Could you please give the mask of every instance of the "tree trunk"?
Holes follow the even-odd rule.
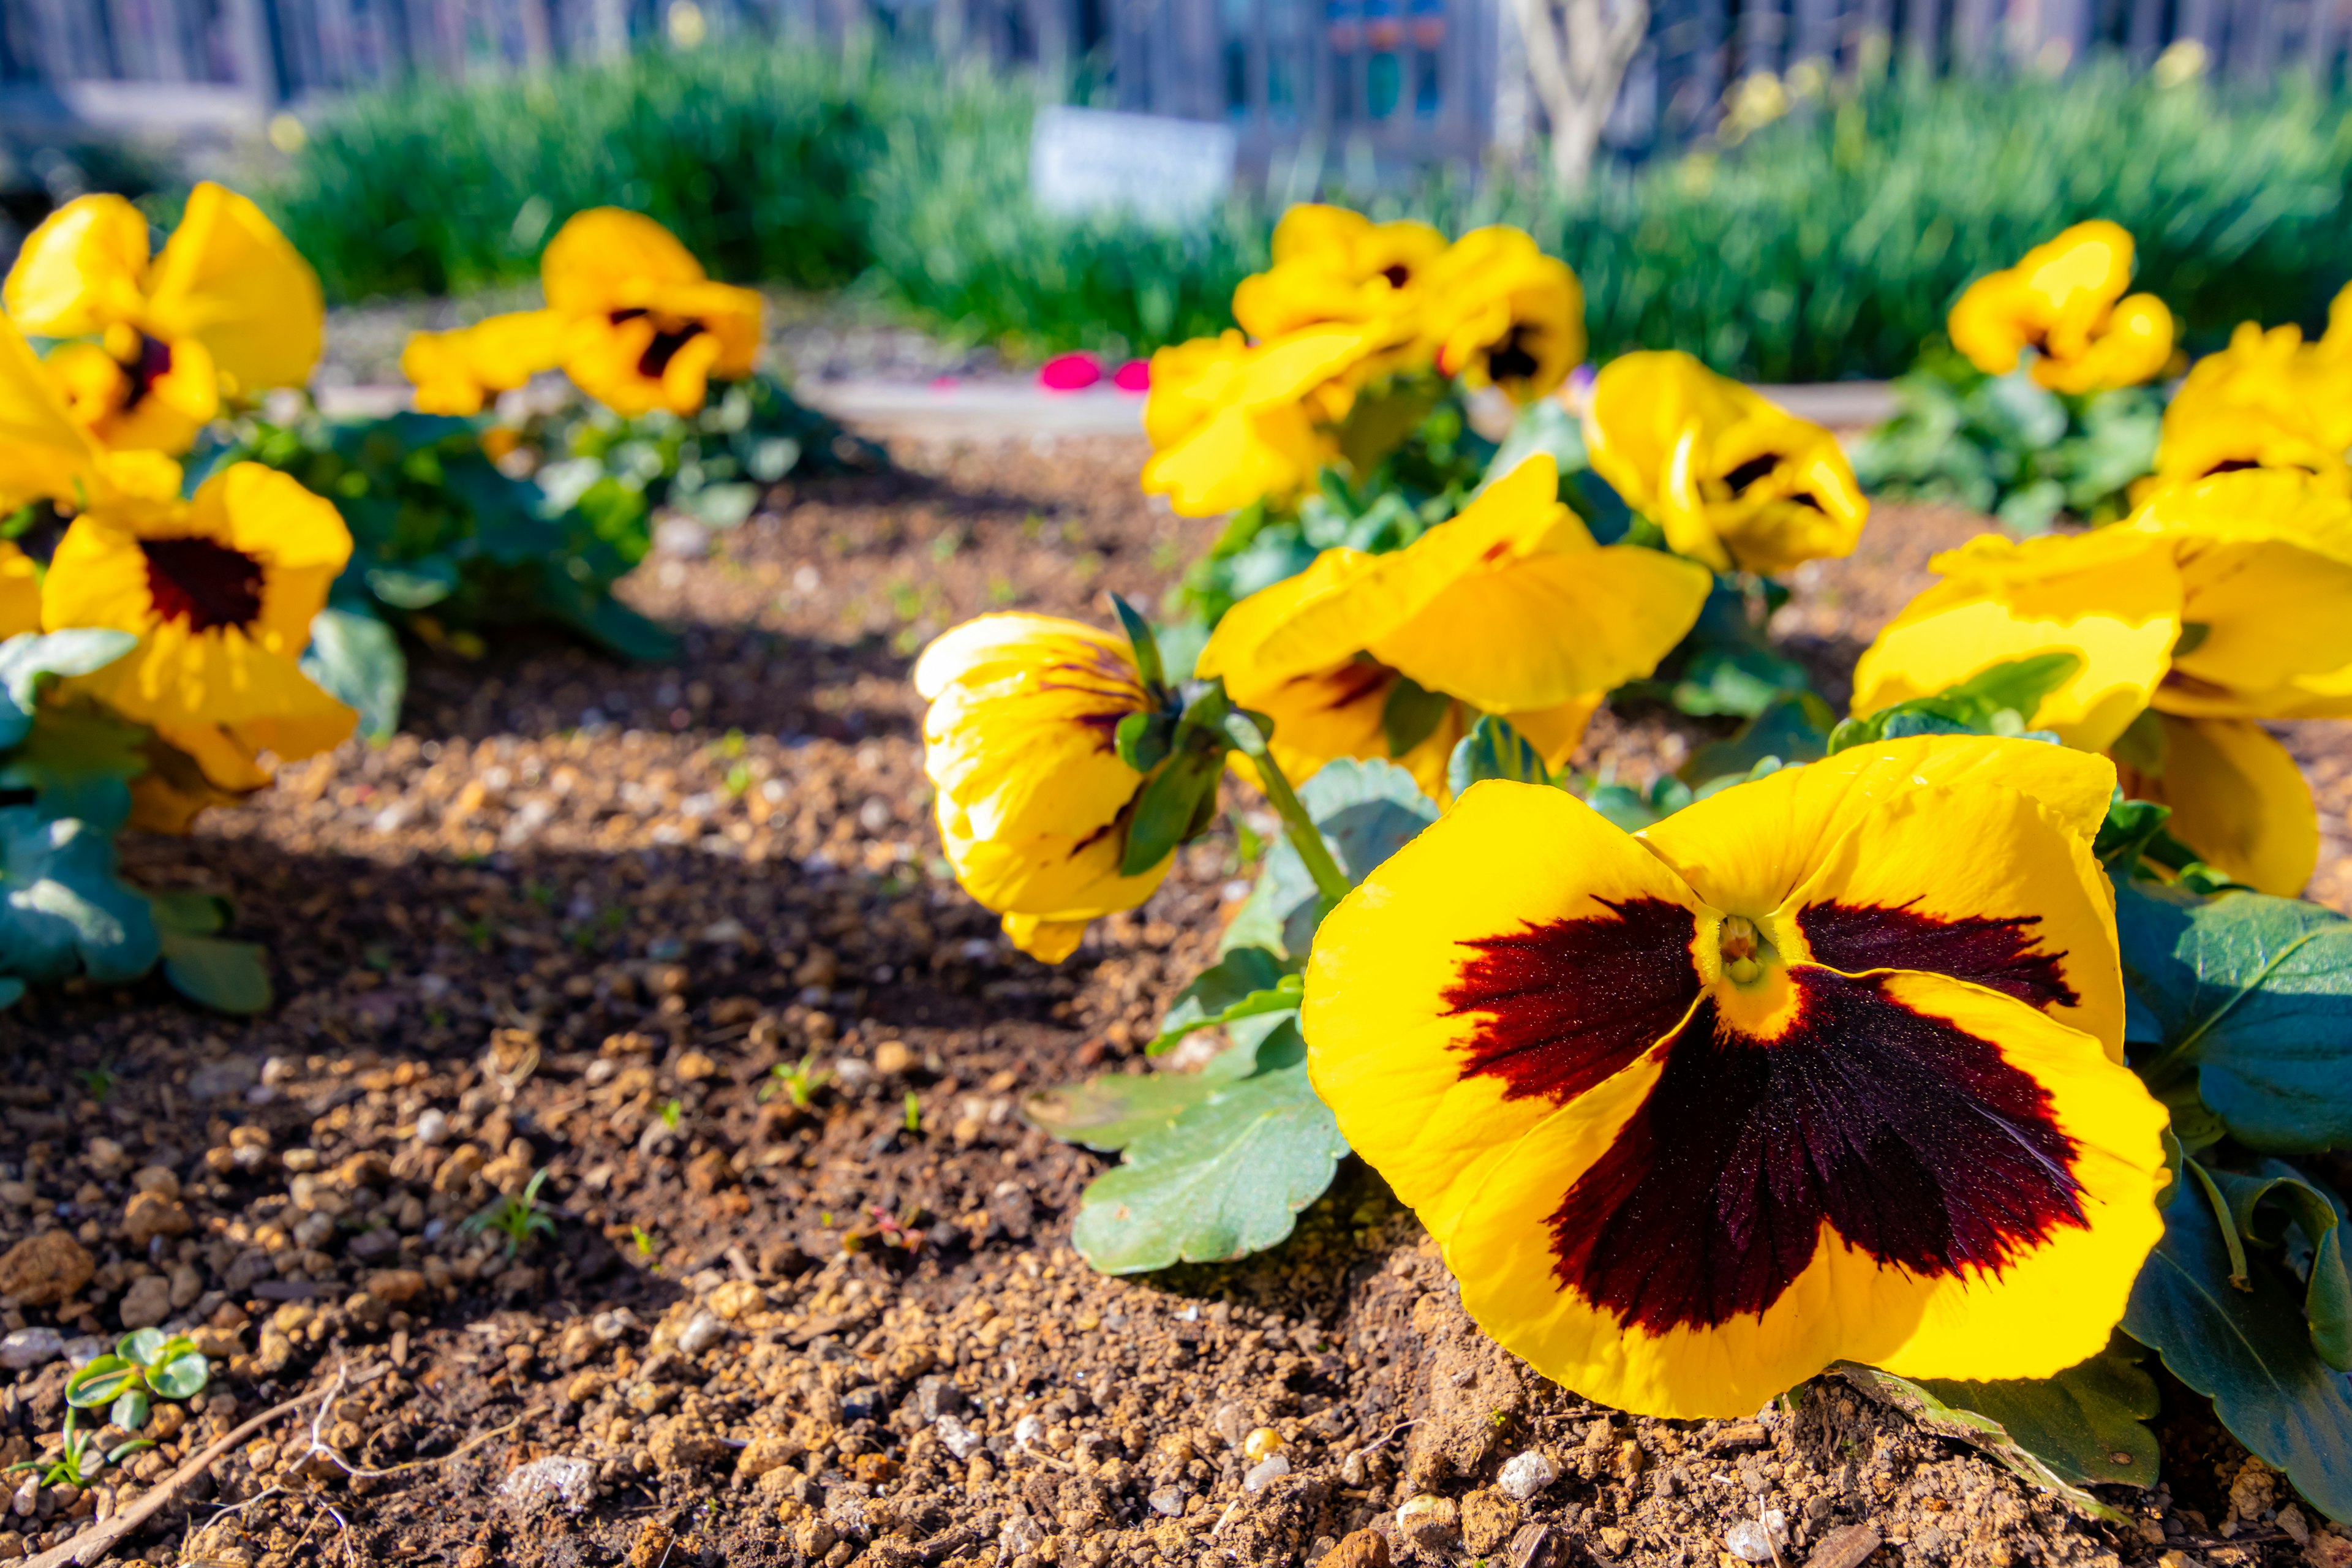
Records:
[[[1649,16],[1648,0],[1512,0],[1526,53],[1529,83],[1545,110],[1551,138],[1551,166],[1555,184],[1566,194],[1580,190],[1589,179],[1601,136],[1626,71],[1646,34]]]

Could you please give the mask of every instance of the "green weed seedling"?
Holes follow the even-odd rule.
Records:
[[[551,1236],[555,1230],[553,1216],[540,1205],[538,1194],[549,1173],[544,1167],[536,1172],[520,1194],[505,1194],[463,1222],[463,1229],[469,1233],[494,1231],[505,1237],[507,1256],[512,1258],[542,1236]]]
[[[814,1067],[816,1057],[813,1050],[794,1065],[778,1064],[771,1068],[771,1076],[775,1080],[762,1089],[761,1099],[770,1099],[780,1090],[787,1095],[795,1107],[805,1109],[811,1105],[814,1092],[831,1079],[832,1073],[827,1069],[819,1069]]]
[[[203,1392],[209,1380],[210,1367],[208,1360],[187,1336],[167,1336],[152,1326],[122,1336],[113,1352],[94,1358],[71,1376],[64,1391],[68,1405],[76,1409],[109,1408],[109,1418],[116,1426],[133,1431],[142,1428],[150,1416],[152,1397],[186,1401]]]
[[[155,1447],[152,1439],[132,1438],[105,1452],[97,1447],[96,1434],[77,1428],[78,1409],[68,1408],[63,1430],[64,1443],[57,1458],[51,1461],[26,1460],[7,1467],[0,1475],[27,1470],[37,1471],[43,1487],[68,1485],[86,1489],[105,1468],[135,1453]]]

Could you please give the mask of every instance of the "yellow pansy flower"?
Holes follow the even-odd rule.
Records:
[[[1930,562],[1944,579],[1915,599],[1865,651],[1855,671],[1856,714],[1944,689],[2000,662],[2048,652],[2071,652],[2081,661],[2073,678],[2045,699],[2029,721],[2086,750],[2115,750],[2137,795],[2172,805],[2179,835],[2215,867],[2269,893],[2299,893],[2315,868],[2318,844],[2315,805],[2291,757],[2258,726],[2261,720],[2352,717],[2352,500],[2318,490],[2295,473],[2246,469],[2158,490],[2123,524],[2022,542],[1986,535]]]
[[[2238,326],[2227,348],[2196,361],[2165,411],[2153,479],[2147,489],[2247,468],[2273,468],[2305,474],[2318,487],[2337,494],[2352,493],[2352,468],[2345,459],[2352,444],[2352,367],[2321,343],[2306,344],[2294,324],[2266,330],[2248,321]]]
[[[2137,384],[2158,375],[2171,357],[2175,335],[2172,316],[2160,300],[2148,292],[2127,296],[2134,249],[2131,235],[2109,220],[2076,224],[2028,253],[2016,266],[1979,279],[1965,290],[1949,313],[1947,328],[1954,347],[1989,375],[2011,373],[2029,346],[2039,353],[2031,371],[2036,382],[2055,391],[2075,394]]]
[[[1585,355],[1584,300],[1580,282],[1567,264],[1542,253],[1529,235],[1515,228],[1496,225],[1466,233],[1426,268],[1421,309],[1423,337],[1441,374],[1460,378],[1468,388],[1496,385],[1519,403],[1528,404],[1556,390]]]
[[[711,281],[691,253],[660,224],[639,214],[606,206],[584,211],[568,220],[547,247],[540,269],[548,309],[492,318],[453,332],[414,334],[403,353],[402,368],[418,388],[418,405],[432,412],[464,414],[477,412],[489,395],[520,385],[536,373],[560,367],[583,391],[626,416],[665,408],[684,416],[702,407],[709,381],[750,375],[760,344],[761,301],[755,290]]]
[[[2124,1002],[2111,894],[2091,850],[2115,775],[2105,760],[2029,741],[1932,736],[1865,746],[1722,792],[1633,836],[1556,787],[1485,781],[1373,873],[1323,921],[1306,975],[1302,1022],[1313,1084],[1349,1142],[1416,1213],[1441,1247],[1472,1318],[1540,1373],[1593,1400],[1662,1418],[1738,1416],[1843,1359],[1930,1379],[2043,1378],[2099,1352],[2120,1320],[2134,1275],[2159,1237],[2165,1111],[2123,1063]]]
[[[924,722],[925,770],[937,793],[937,818],[945,853],[961,884],[982,905],[1002,915],[1004,933],[1022,951],[1057,963],[1074,952],[1089,920],[1141,904],[1164,879],[1173,856],[1141,875],[1121,876],[1126,816],[1147,779],[1117,753],[1119,721],[1153,706],[1126,640],[1076,621],[1025,614],[983,616],[948,631],[926,648],[913,673],[917,690],[929,705]]]
[[[130,202],[110,194],[81,196],[55,211],[27,237],[0,294],[21,329],[41,336],[90,340],[57,350],[48,363],[77,420],[109,447],[178,453],[191,446],[198,429],[219,411],[221,396],[249,397],[271,387],[302,385],[316,364],[323,341],[324,302],[315,272],[250,200],[209,181],[192,190],[181,221],[161,252],[150,259],[147,220]]]
[[[1686,353],[1662,351],[1633,353],[1610,363],[1597,375],[1582,418],[1591,463],[1632,509],[1656,522],[1673,550],[1720,571],[1779,572],[1813,558],[1843,556],[1852,551],[1868,515],[1868,503],[1835,437],[1823,427],[1790,415],[1752,390],[1709,370]]]
[[[1692,563],[1637,546],[1601,546],[1559,500],[1554,459],[1538,454],[1495,482],[1458,515],[1392,554],[1328,550],[1305,572],[1244,599],[1222,619],[1196,664],[1197,675],[1222,678],[1232,700],[1275,721],[1269,748],[1286,776],[1302,781],[1335,757],[1391,758],[1409,769],[1426,792],[1442,798],[1450,752],[1480,711],[1504,715],[1556,764],[1566,762],[1605,692],[1651,670],[1693,625],[1709,587],[1709,574]]]
[[[1302,327],[1334,321],[1352,322],[1374,321],[1412,308],[1427,268],[1447,247],[1444,236],[1428,225],[1408,220],[1378,224],[1348,209],[1308,204],[1290,207],[1276,226],[1272,247],[1274,265],[1265,272],[1246,277],[1236,289],[1232,306],[1234,319],[1251,338],[1268,341]]]
[[[65,684],[141,722],[197,762],[210,784],[230,792],[252,791],[269,780],[257,755],[265,751],[293,761],[331,747],[351,734],[357,716],[303,675],[298,664],[331,584],[349,559],[352,539],[335,508],[286,475],[254,463],[237,463],[207,480],[190,501],[122,500],[76,517],[57,546],[41,588],[44,628],[108,627],[135,634],[138,645],[112,666]],[[157,802],[142,820],[169,822],[172,812]],[[134,788],[154,789],[167,782],[152,776]]]
[[[1153,354],[1143,424],[1154,449],[1142,472],[1143,489],[1169,495],[1173,510],[1184,516],[1212,516],[1267,498],[1286,499],[1310,486],[1321,466],[1339,456],[1334,428],[1352,405],[1354,376],[1371,356],[1398,341],[1402,330],[1390,322],[1309,326],[1264,344],[1249,344],[1237,331],[1163,348]]]

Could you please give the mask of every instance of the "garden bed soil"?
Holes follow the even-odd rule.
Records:
[[[183,839],[133,838],[130,869],[148,885],[213,888],[235,901],[234,934],[268,945],[279,1001],[254,1022],[201,1014],[161,984],[37,993],[0,1018],[0,1245],[6,1326],[108,1337],[144,1321],[191,1324],[222,1370],[184,1423],[87,1496],[36,1488],[0,1501],[0,1554],[69,1544],[243,1420],[298,1395],[307,1403],[238,1445],[97,1560],[263,1568],[295,1564],[1145,1564],[1421,1562],[1742,1568],[1733,1544],[1783,1568],[2345,1564],[2352,1553],[2170,1386],[2164,1489],[2104,1489],[2129,1525],[2094,1523],[1828,1378],[1795,1406],[1730,1423],[1628,1420],[1546,1384],[1471,1326],[1429,1241],[1376,1177],[1352,1160],[1282,1247],[1234,1265],[1098,1278],[1066,1243],[1080,1190],[1104,1162],[1024,1125],[1024,1092],[1139,1058],[1158,1012],[1211,950],[1243,870],[1223,831],[1187,847],[1163,890],[1053,969],[1013,953],[935,858],[908,662],[925,638],[966,616],[1009,605],[1099,617],[1103,589],[1150,597],[1208,535],[1137,494],[1138,444],[1066,441],[909,449],[900,473],[791,486],[745,527],[650,561],[626,586],[639,606],[687,628],[676,667],[627,669],[558,642],[505,638],[478,664],[419,648],[404,732],[288,768],[275,789]],[[1979,527],[1965,513],[1887,507],[1851,561],[1805,567],[1779,629],[1834,696],[1869,632],[1924,582],[1927,556]],[[1721,727],[1640,709],[1596,723],[1582,762],[1642,783]],[[0,1374],[0,1455],[38,1453],[62,1425],[62,1360]],[[2294,735],[2324,799],[2330,839],[2318,892],[2344,902],[2345,749],[2310,726]],[[543,1168],[551,1233],[507,1240],[469,1220]],[[776,1073],[809,1065],[808,1105]]]

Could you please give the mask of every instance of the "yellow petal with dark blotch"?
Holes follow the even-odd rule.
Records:
[[[1557,464],[1539,453],[1492,484],[1457,516],[1431,529],[1403,550],[1381,555],[1349,574],[1337,590],[1303,602],[1258,644],[1255,661],[1271,676],[1324,669],[1399,629],[1438,600],[1456,581],[1576,537],[1561,531],[1571,515],[1558,500]]]
[[[1323,922],[1308,967],[1301,1021],[1313,1083],[1351,1144],[1442,1238],[1489,1168],[1559,1102],[1619,1071],[1683,1019],[1701,983],[1691,945],[1704,914],[1687,888],[1629,837],[1580,802],[1554,788],[1491,781],[1474,785],[1439,820],[1379,868]]]
[[[1710,1004],[1657,1050],[1530,1129],[1500,1158],[1441,1242],[1473,1319],[1537,1371],[1586,1396],[1641,1414],[1682,1419],[1743,1415],[1841,1359],[1888,1366],[1906,1375],[1981,1379],[2045,1376],[2098,1352],[2119,1320],[2133,1277],[2158,1237],[2163,1108],[2092,1038],[2013,999],[1938,976],[1899,974],[1856,982],[1805,967],[1793,973],[1805,1001],[1798,1026],[1769,1046],[1715,1032]]]
[[[2259,890],[2283,897],[2299,897],[2315,872],[2322,841],[2313,794],[2292,754],[2253,721],[2158,715],[2163,742],[2162,773],[2149,775],[2127,765],[2120,771],[2126,795],[2170,806],[2169,829],[2210,865]]]
[[[703,283],[708,274],[689,250],[660,223],[643,215],[613,206],[583,210],[564,222],[541,258],[542,287],[549,306],[568,315],[595,314],[646,306],[656,291],[672,285]]]
[[[2112,889],[2092,850],[2093,836],[2039,802],[1979,774],[1956,786],[1915,788],[1874,803],[1834,842],[1811,878],[1759,924],[1799,939],[1782,956],[1857,974],[1887,968],[1931,973],[1982,985],[2035,1006],[2100,1040],[2113,1060],[2124,1060],[2124,1002]],[[2094,784],[2108,775],[2089,758],[2074,770]],[[1998,847],[1998,852],[1952,854],[1954,844]]]
[[[1754,918],[1780,909],[1824,862],[1835,845],[1885,802],[1918,789],[1996,787],[2039,800],[2078,838],[2094,838],[2111,798],[2115,768],[2105,758],[2036,741],[1974,736],[1921,736],[1853,747],[1822,760],[1727,789],[1671,816],[1636,837],[1714,907]]]
[[[324,300],[316,272],[251,200],[211,182],[200,182],[192,190],[179,225],[155,260],[147,319],[148,331],[173,344],[191,338],[202,343],[233,395],[248,398],[266,389],[306,384],[323,348]]]
[[[1488,711],[1551,708],[1650,674],[1694,625],[1714,580],[1705,567],[1645,548],[1614,545],[1520,558],[1457,577],[1402,624],[1370,639],[1370,652],[1426,688],[1444,691]]]
[[[2181,616],[2181,581],[2169,547],[2126,530],[2109,529],[2081,535],[2052,535],[2020,542],[1989,534],[1930,562],[1946,578],[1914,599],[1864,652],[1855,670],[1853,712],[1859,716],[1914,698],[1934,695],[2000,664],[2053,652],[2073,653],[2084,662],[2065,683],[2045,698],[2029,723],[2057,731],[2069,744],[2095,750],[2109,746],[2150,700],[2168,669]]]
[[[76,337],[97,333],[116,323],[137,323],[144,309],[150,252],[148,219],[130,202],[119,195],[108,193],[78,196],[48,215],[24,240],[1,291],[8,314],[21,330],[47,337]]]

